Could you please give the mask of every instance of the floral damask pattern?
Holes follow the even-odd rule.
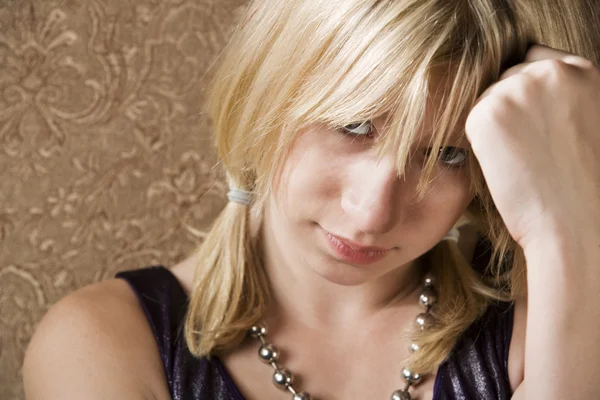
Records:
[[[172,265],[196,247],[224,203],[225,186],[210,139],[209,123],[203,110],[205,87],[213,64],[225,42],[246,0],[0,0],[0,399],[22,399],[21,370],[23,355],[33,330],[50,305],[78,287],[113,276],[117,271],[154,264]]]

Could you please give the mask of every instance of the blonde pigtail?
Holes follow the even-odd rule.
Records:
[[[223,351],[234,347],[242,341],[248,327],[260,320],[264,313],[268,294],[266,277],[259,260],[258,250],[250,231],[250,207],[230,201],[214,223],[204,242],[197,252],[201,264],[196,269],[194,279],[194,288],[191,294],[185,327],[185,337],[191,352],[198,357],[209,356],[214,352]]]

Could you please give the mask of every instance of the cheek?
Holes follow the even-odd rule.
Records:
[[[420,232],[429,232],[435,231],[443,236],[461,216],[474,197],[469,190],[469,181],[465,174],[446,171],[434,181],[422,200],[413,204],[410,211],[407,216],[409,220],[406,223],[411,225]]]
[[[433,200],[438,207],[445,208],[450,212],[459,213],[461,214],[473,198],[473,196],[469,189],[470,185],[466,173],[461,173],[449,172],[448,174],[454,175],[443,180],[443,183],[437,184],[434,189],[437,193]]]
[[[325,200],[335,198],[341,190],[341,185],[344,180],[345,158],[340,152],[339,145],[335,147],[335,136],[330,132],[315,129],[299,135],[295,141],[278,175],[272,186],[276,200],[285,210],[296,210],[288,215],[300,214],[301,210],[305,210],[309,208],[325,208],[329,206]]]

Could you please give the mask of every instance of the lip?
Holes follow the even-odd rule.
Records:
[[[371,264],[384,258],[389,253],[391,249],[372,246],[363,246],[355,242],[337,236],[325,231],[326,237],[330,247],[339,258],[347,262],[358,264]]]

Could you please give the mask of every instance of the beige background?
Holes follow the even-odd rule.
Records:
[[[212,147],[209,124],[203,110],[203,90],[210,75],[209,70],[229,34],[245,0],[0,0],[0,400],[22,399],[21,370],[23,355],[33,330],[49,306],[78,287],[113,276],[118,271],[154,264],[172,265],[197,245],[216,213],[222,208],[225,191]],[[197,230],[195,238],[186,227]]]

